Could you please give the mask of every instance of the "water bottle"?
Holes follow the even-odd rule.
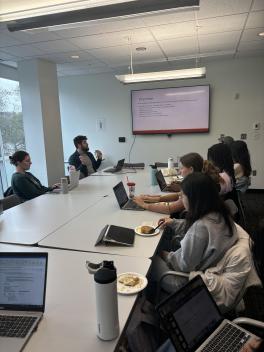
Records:
[[[171,157],[169,158],[168,159],[168,168],[169,170],[174,168],[174,162],[172,157]]]
[[[94,275],[95,287],[96,305],[97,317],[97,335],[100,339],[105,340],[111,340],[116,338],[119,334],[118,306],[117,299],[117,276],[113,261],[104,261],[103,267],[96,271]]]
[[[66,177],[62,177],[64,178],[61,178],[61,193],[63,194],[67,194],[68,192],[68,181]]]
[[[151,186],[154,186],[158,184],[157,181],[156,177],[157,167],[154,165],[150,165],[150,180]]]

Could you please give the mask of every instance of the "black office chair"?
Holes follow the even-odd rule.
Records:
[[[13,207],[22,203],[22,200],[16,195],[10,195],[0,200],[0,201],[3,205],[3,209],[4,211],[8,209]]]

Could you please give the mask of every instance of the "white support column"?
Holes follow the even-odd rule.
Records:
[[[35,59],[33,60],[21,61],[18,65],[18,70],[20,86],[23,116],[25,135],[26,147],[32,158],[32,165],[31,170],[34,175],[39,178],[44,185],[50,185],[59,181],[64,174],[64,163],[59,102],[58,85],[56,69],[56,64],[43,60]]]

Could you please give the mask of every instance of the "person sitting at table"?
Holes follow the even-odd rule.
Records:
[[[247,145],[244,141],[239,140],[233,142],[230,147],[231,149],[232,157],[234,164],[234,169],[236,181],[236,189],[242,192],[246,191],[250,185],[250,175],[252,171],[250,159],[250,155],[248,150]]]
[[[182,201],[179,197],[180,193],[178,192],[174,193],[162,195],[141,195],[133,198],[133,202],[134,201],[143,208],[147,210],[161,213],[166,214],[171,214],[180,212],[184,210],[184,207]],[[202,171],[203,165],[203,158],[197,153],[188,153],[180,158],[181,167],[180,168],[180,172],[181,176],[185,177],[193,172],[197,172]]]
[[[165,251],[161,251],[160,255],[154,257],[152,265],[151,277],[154,281],[158,282],[163,273],[172,270],[184,272],[188,273],[192,271],[203,271],[217,264],[224,255],[227,250],[236,243],[238,236],[234,223],[226,207],[221,198],[216,184],[211,177],[202,173],[195,172],[187,176],[182,182],[182,200],[187,211],[186,219],[183,220],[167,218],[160,219],[165,222],[161,227],[170,227],[173,232],[172,241],[178,240],[179,246],[177,250],[169,252]],[[168,293],[173,292],[186,282],[186,278],[168,277],[163,280],[162,288]],[[171,248],[175,245],[172,243]]]
[[[235,179],[233,161],[230,148],[226,144],[222,143],[219,143],[212,146],[208,149],[207,159],[213,163],[213,165],[219,169],[221,178],[225,181],[220,183],[220,195],[226,194],[232,192],[234,186],[236,182]]]
[[[89,147],[87,142],[87,138],[86,136],[78,135],[73,140],[76,150],[69,158],[69,167],[74,167],[78,172],[80,169],[80,179],[88,176],[96,172],[99,167],[100,167],[102,160],[102,155],[101,151],[97,150],[95,151],[96,155],[96,160],[95,158],[91,152],[89,152]]]
[[[12,176],[11,184],[14,193],[24,201],[29,200],[44,194],[44,193],[53,191],[55,188],[59,188],[59,184],[55,184],[51,187],[47,187],[43,186],[39,180],[35,176],[26,170],[29,170],[32,163],[29,153],[25,151],[16,151],[12,156],[9,156],[10,163],[16,166],[16,172]]]

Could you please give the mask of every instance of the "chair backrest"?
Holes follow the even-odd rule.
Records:
[[[10,195],[10,196],[3,198],[1,201],[3,205],[3,209],[4,211],[8,209],[13,207],[22,203],[22,200],[16,195]]]

